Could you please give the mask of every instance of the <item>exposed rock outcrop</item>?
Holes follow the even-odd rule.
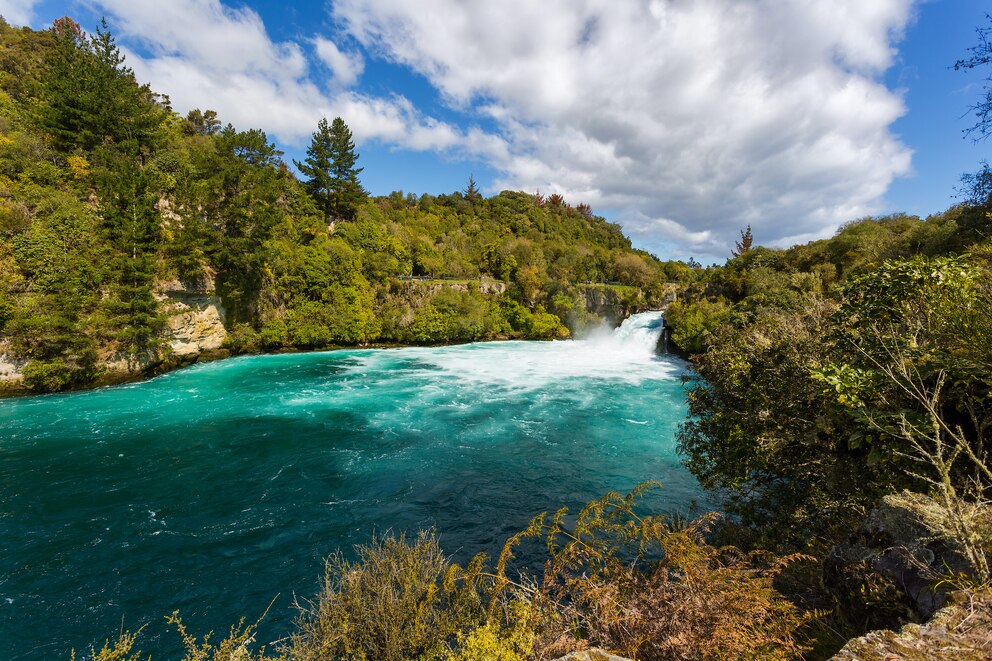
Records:
[[[23,379],[23,368],[29,361],[25,358],[19,357],[14,354],[6,342],[0,342],[0,386],[19,384]]]
[[[908,624],[898,632],[888,630],[874,631],[848,642],[832,659],[839,661],[877,661],[946,659],[960,661],[978,661],[992,658],[992,595],[958,592],[951,597],[949,605],[936,613],[927,624]]]
[[[216,295],[213,274],[206,272],[199,277],[182,281],[175,279],[157,283],[154,292],[160,311],[167,316],[163,336],[166,346],[166,351],[149,351],[142,354],[111,354],[104,357],[99,366],[105,381],[112,381],[149,373],[167,362],[182,364],[194,361],[201,356],[221,349],[227,337],[225,326],[225,312],[220,298]]]
[[[194,361],[206,355],[213,356],[221,352],[227,336],[225,325],[225,311],[220,298],[216,295],[212,273],[205,273],[198,278],[182,281],[176,279],[157,283],[153,294],[159,302],[159,311],[166,315],[165,328],[163,333],[164,347],[137,354],[126,352],[115,352],[112,347],[105,347],[97,357],[98,383],[114,383]],[[23,368],[30,363],[30,358],[18,356],[6,342],[0,342],[0,392],[17,393],[24,390]]]
[[[477,280],[436,280],[421,278],[395,280],[394,288],[412,301],[418,301],[423,298],[432,296],[437,293],[444,290],[467,291],[475,289],[487,296],[495,296],[502,295],[506,290],[507,286],[505,282],[488,278]]]
[[[173,355],[177,357],[187,359],[205,352],[220,349],[227,337],[225,326],[225,311],[219,298],[215,293],[213,278],[207,273],[203,278],[187,282],[181,282],[177,280],[161,283],[157,290],[156,296],[164,312],[169,315],[166,325],[166,339]]]
[[[607,286],[588,285],[583,288],[585,310],[614,324],[617,324],[639,310],[643,305],[642,296],[639,290],[632,288],[623,288]]]
[[[948,572],[967,572],[967,563],[941,529],[934,501],[923,495],[905,492],[886,496],[858,529],[832,551],[824,566],[824,584],[838,602],[841,610],[854,622],[866,623],[869,628],[889,627],[899,623],[926,620],[946,603],[949,589],[938,586],[935,578]]]
[[[623,657],[616,656],[604,650],[596,648],[573,652],[554,661],[631,661]]]

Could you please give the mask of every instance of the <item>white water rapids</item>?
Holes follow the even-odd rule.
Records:
[[[490,342],[437,348],[426,351],[420,348],[413,348],[371,353],[361,357],[352,369],[360,372],[383,367],[399,356],[413,358],[434,377],[451,377],[474,386],[493,387],[510,391],[524,391],[541,389],[556,382],[573,379],[609,379],[639,385],[646,380],[667,380],[675,378],[683,369],[673,361],[661,359],[656,350],[662,332],[663,312],[653,311],[633,315],[612,331],[604,330],[586,339],[546,342]]]

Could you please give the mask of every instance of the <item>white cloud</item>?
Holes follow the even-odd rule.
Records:
[[[295,42],[273,42],[258,14],[247,8],[233,9],[216,0],[89,0],[95,8],[109,13],[115,33],[125,41],[141,47],[127,50],[127,63],[134,68],[137,77],[169,95],[176,110],[183,111],[196,107],[215,109],[222,120],[241,128],[261,128],[287,146],[306,145],[320,117],[344,116],[358,141],[376,139],[402,148],[457,152],[480,141],[475,135],[425,116],[401,96],[376,98],[343,89],[355,83],[364,66],[361,55],[341,52],[332,42],[319,37],[313,40],[314,53],[324,61],[335,76],[327,87],[318,86],[305,50]]]
[[[569,198],[616,210],[627,230],[648,241],[670,240],[717,254],[725,253],[741,226],[750,222],[759,241],[768,243],[825,235],[845,220],[876,211],[892,179],[909,171],[910,152],[888,129],[904,111],[903,101],[880,82],[880,74],[891,64],[896,40],[910,17],[912,0],[810,0],[800,3],[771,0],[647,0],[618,3],[607,0],[506,0],[497,4],[487,0],[337,0],[333,17],[370,52],[407,66],[430,79],[452,106],[468,112],[486,112],[499,126],[508,146],[493,161],[504,173],[498,186],[562,192]]]
[[[913,0],[747,0],[546,0],[538,4],[527,0],[334,0],[331,13],[341,37],[364,48],[364,53],[319,35],[286,42],[273,41],[258,14],[247,8],[235,9],[216,0],[84,0],[113,18],[114,31],[134,47],[127,58],[140,77],[171,96],[175,108],[210,107],[240,128],[261,127],[287,146],[305,145],[319,117],[345,116],[359,142],[374,139],[393,147],[458,154],[488,161],[500,174],[493,187],[555,192],[610,212],[646,247],[676,245],[715,255],[727,253],[740,227],[751,223],[759,243],[778,244],[827,235],[842,222],[877,211],[893,178],[909,172],[911,153],[889,130],[905,110],[901,98],[881,84],[881,75],[894,60],[894,47],[911,14]],[[385,58],[423,76],[440,92],[443,102],[469,119],[470,127],[481,117],[494,131],[463,127],[436,119],[401,95],[373,97],[358,91],[367,58]]]
[[[39,4],[40,0],[0,0],[0,15],[10,24],[18,26],[30,25],[34,17],[34,7]]]
[[[341,51],[333,41],[322,37],[317,37],[314,41],[314,47],[318,56],[332,72],[336,83],[344,87],[349,87],[355,84],[364,70],[364,60],[360,53]]]

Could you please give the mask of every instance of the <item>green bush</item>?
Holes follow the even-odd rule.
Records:
[[[665,315],[673,329],[672,339],[676,345],[684,351],[693,354],[699,354],[705,351],[710,334],[730,314],[730,307],[721,299],[713,301],[703,299],[687,303],[679,301],[672,303]]]
[[[229,332],[224,345],[234,353],[250,353],[258,351],[261,348],[263,339],[261,334],[253,329],[250,325],[242,323],[234,326]]]
[[[92,369],[71,365],[62,359],[46,360],[35,359],[28,363],[22,370],[24,384],[31,390],[37,392],[57,392],[88,381],[93,376]]]
[[[472,630],[482,623],[484,613],[480,594],[473,587],[445,580],[450,565],[434,534],[423,532],[410,544],[404,535],[375,538],[369,544],[357,547],[358,562],[350,562],[338,553],[328,560],[322,588],[316,599],[305,606],[289,644],[289,657],[301,661],[322,661],[326,659],[358,659],[372,661],[400,661],[408,659],[445,659],[451,652],[459,634]]]

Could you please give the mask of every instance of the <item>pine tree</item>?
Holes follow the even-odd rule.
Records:
[[[86,36],[77,23],[67,18],[56,20],[51,30],[55,40],[45,59],[46,73],[43,92],[45,105],[41,110],[42,123],[51,135],[56,146],[66,151],[77,149],[90,150],[108,142],[134,155],[150,147],[159,138],[161,124],[167,114],[168,101],[153,94],[148,86],[138,84],[131,69],[124,65],[124,57],[109,30],[106,21],[102,21],[94,36]]]
[[[480,200],[482,196],[473,175],[470,174],[467,185],[467,188],[463,191],[465,196],[469,201],[474,202]]]
[[[355,167],[357,157],[351,131],[340,117],[336,117],[329,127],[326,118],[320,120],[317,131],[312,134],[312,141],[305,162],[293,161],[297,168],[308,177],[304,184],[305,188],[328,218],[354,219],[358,207],[367,195],[357,176],[364,169]]]
[[[734,257],[738,257],[750,251],[752,247],[753,241],[751,226],[747,225],[746,229],[740,231],[741,239],[739,242],[735,242],[736,248],[732,253]]]

